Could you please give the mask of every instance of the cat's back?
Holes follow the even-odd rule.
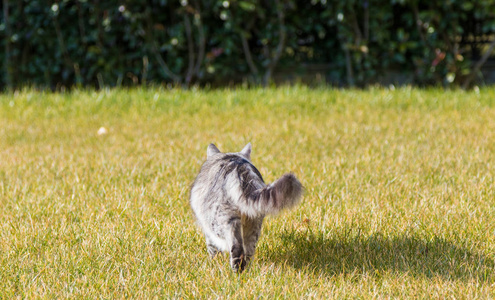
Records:
[[[225,180],[225,176],[223,176],[223,155],[214,155],[216,156],[208,159],[203,164],[191,187],[190,198],[190,203],[194,211],[198,210],[200,204],[208,200],[211,201],[218,199],[218,195],[214,195],[220,193]]]
[[[233,194],[244,193],[245,189],[258,188],[264,185],[263,178],[259,172],[247,159],[236,153],[219,153],[207,159],[204,163],[191,188],[191,194],[190,201],[192,205],[197,202],[212,202],[217,201],[228,202],[229,198]],[[236,193],[231,190],[239,190]]]

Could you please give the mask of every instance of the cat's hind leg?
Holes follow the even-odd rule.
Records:
[[[214,258],[220,251],[214,243],[207,237],[206,236],[206,241],[207,251],[211,258]]]
[[[249,262],[254,255],[257,243],[260,236],[264,216],[254,218],[250,218],[246,216],[243,216],[242,220],[243,238],[245,254],[246,258],[246,262]]]
[[[246,263],[244,252],[242,232],[242,226],[240,217],[231,217],[228,221],[227,226],[229,226],[231,244],[230,251],[230,261],[232,269],[237,272],[241,272],[244,270]]]

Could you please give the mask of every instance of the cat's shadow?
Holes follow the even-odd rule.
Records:
[[[414,235],[387,237],[379,233],[368,236],[357,234],[349,234],[343,233],[339,236],[328,238],[324,233],[307,230],[301,231],[291,231],[281,233],[282,248],[266,248],[267,260],[295,268],[325,273],[329,275],[365,273],[374,275],[389,271],[409,274],[415,276],[424,276],[429,277],[440,276],[445,279],[449,279],[491,281],[495,280],[494,257],[488,257],[465,247],[461,247],[441,238],[424,238]]]

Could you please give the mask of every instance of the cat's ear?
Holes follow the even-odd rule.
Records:
[[[208,146],[207,151],[207,158],[208,158],[215,154],[221,153],[219,149],[212,143]]]
[[[250,159],[251,152],[252,146],[251,148],[251,143],[248,143],[241,151],[240,153],[250,160],[251,158]]]

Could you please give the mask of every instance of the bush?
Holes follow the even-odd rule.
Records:
[[[247,81],[258,84],[268,84],[276,68],[281,66],[297,73],[304,64],[324,64],[330,67],[326,74],[327,80],[339,85],[364,85],[375,82],[386,70],[395,69],[413,74],[413,81],[418,84],[443,84],[470,83],[493,48],[485,49],[495,33],[495,0],[468,1],[464,0],[439,1],[357,0],[344,1],[308,0],[188,0],[174,1],[162,0],[78,1],[3,0],[3,12],[0,29],[4,51],[0,52],[3,66],[0,78],[2,87],[18,87],[26,85],[44,86],[54,88],[73,85],[112,86],[167,82],[188,85],[195,83],[224,84],[231,81],[236,82]],[[473,62],[481,62],[473,67]]]

